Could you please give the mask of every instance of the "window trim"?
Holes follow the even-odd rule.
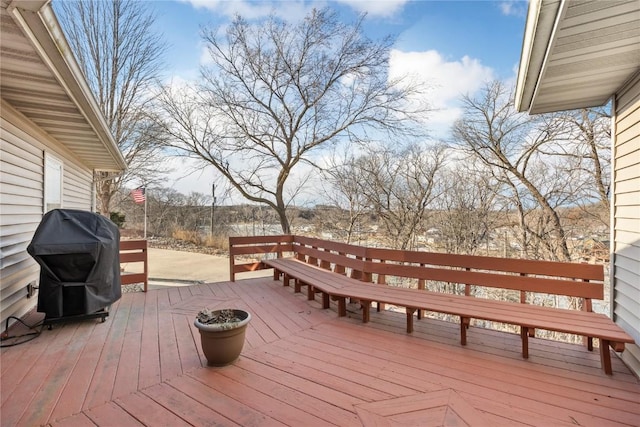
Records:
[[[59,165],[60,169],[59,192],[59,204],[58,208],[64,208],[63,194],[64,172],[64,161],[58,157],[50,153],[45,151],[44,154],[43,183],[43,214],[55,208],[49,208],[48,196],[54,189],[50,188],[51,183],[48,177],[48,171],[51,166]]]

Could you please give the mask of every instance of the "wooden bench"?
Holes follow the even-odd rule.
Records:
[[[142,283],[144,292],[147,292],[148,284],[148,265],[147,244],[147,240],[121,240],[120,243],[119,250],[120,264],[131,263],[142,263],[143,272],[139,273],[123,273],[121,265],[121,284],[124,285]]]
[[[584,336],[589,350],[593,349],[592,338],[600,340],[600,357],[603,370],[608,374],[612,373],[609,346],[621,352],[626,344],[634,340],[609,318],[592,311],[592,299],[602,299],[604,295],[603,285],[604,275],[602,266],[583,264],[510,259],[369,248],[292,235],[291,248],[295,257],[262,260],[262,267],[274,267],[274,280],[282,276],[286,286],[294,279],[295,292],[306,284],[308,298],[312,300],[317,292],[322,294],[323,308],[329,308],[331,299],[337,301],[339,317],[346,315],[346,298],[360,300],[364,322],[369,321],[371,303],[376,301],[379,311],[385,303],[406,308],[407,332],[412,333],[415,313],[420,318],[423,310],[453,315],[459,317],[461,345],[466,345],[467,332],[472,318],[515,325],[520,327],[523,357],[528,358],[528,338],[535,335],[536,328]],[[527,295],[541,293],[574,297],[582,301],[582,311],[527,304]],[[473,292],[483,288],[498,288],[519,291],[518,302],[504,301],[475,297]],[[460,295],[427,290],[427,283],[456,283],[462,290]],[[414,280],[417,288],[405,288],[385,285],[389,276]]]

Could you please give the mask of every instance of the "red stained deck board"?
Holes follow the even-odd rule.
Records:
[[[198,424],[208,416],[223,424],[227,421],[241,425],[334,425],[346,413],[350,424],[356,417],[355,406],[380,402],[452,388],[493,425],[637,425],[640,418],[640,383],[617,358],[613,357],[614,376],[603,375],[597,352],[590,353],[582,346],[531,338],[530,360],[521,359],[519,335],[471,327],[466,348],[459,345],[459,325],[426,318],[417,322],[414,334],[404,333],[405,313],[372,312],[371,322],[364,326],[358,306],[350,303],[351,317],[338,318],[335,304],[323,311],[319,301],[307,301],[305,293],[298,294],[269,277],[124,295],[114,306],[106,322],[93,321],[58,325],[35,340],[18,347],[1,349],[2,425],[24,424],[97,425],[138,425],[136,419],[155,424],[166,422]],[[199,296],[227,300],[230,304],[250,307],[257,320],[249,325],[244,353],[234,365],[223,368],[205,368],[198,335],[192,324],[193,311],[188,308]],[[420,419],[420,408],[406,408],[409,412],[393,415],[397,420]],[[43,365],[50,359],[64,362]],[[35,401],[40,411],[30,410]],[[173,334],[173,338],[161,337],[166,333]]]
[[[173,412],[152,399],[141,392],[137,392],[115,400],[116,405],[117,404],[128,413],[134,415],[136,419],[146,426],[171,426],[173,427],[190,426],[188,422],[181,418]]]
[[[350,426],[359,426],[360,424],[352,410],[348,411],[328,403],[323,399],[324,391],[319,389],[314,395],[306,394],[304,389],[293,387],[289,387],[267,379],[263,377],[257,372],[240,369],[227,369],[220,372],[221,375],[264,393],[284,403],[303,409],[310,414],[315,416],[327,422],[345,427]]]
[[[189,374],[203,383],[212,383],[216,384],[216,389],[226,395],[242,403],[247,406],[288,425],[297,425],[301,426],[306,425],[321,426],[330,424],[319,418],[306,412],[303,408],[298,408],[282,402],[254,388],[232,380],[224,376],[213,370],[206,369],[202,369]]]
[[[364,401],[352,396],[339,389],[326,387],[308,379],[298,376],[286,371],[271,366],[265,363],[259,355],[256,360],[251,359],[251,355],[245,355],[236,364],[239,368],[256,373],[272,382],[283,385],[309,395],[314,396],[323,401],[331,404],[335,406],[349,411],[353,409],[353,405],[358,404]]]
[[[600,394],[555,386],[552,378],[548,378],[546,382],[529,380],[525,381],[518,378],[519,370],[508,370],[498,364],[494,369],[485,366],[471,367],[458,361],[453,360],[452,355],[437,351],[430,351],[428,358],[420,357],[420,353],[400,352],[399,342],[390,337],[382,337],[369,328],[352,341],[353,348],[365,355],[385,358],[409,371],[415,370],[415,374],[430,382],[439,383],[458,390],[481,394],[492,394],[506,401],[523,398],[542,405],[540,410],[544,413],[564,414],[568,411],[575,411],[577,418],[584,414],[586,418],[598,417],[613,422],[632,424],[638,419],[639,401],[635,404],[619,400],[606,398],[606,389],[602,389]],[[397,341],[394,350],[383,350],[373,344],[378,342],[391,343]],[[326,329],[334,326],[322,325],[318,328]],[[594,398],[602,399],[601,403],[594,403]],[[526,366],[521,366],[520,370],[526,370]],[[522,363],[529,364],[529,360]]]
[[[239,427],[240,425],[202,404],[189,395],[180,392],[174,388],[166,384],[161,384],[145,389],[143,393],[147,396],[191,425],[196,426],[214,425],[222,427],[226,426],[231,427]]]
[[[144,425],[115,402],[110,402],[88,410],[84,412],[90,420],[99,426],[124,426],[131,427],[142,426]]]
[[[254,409],[248,407],[241,402],[220,392],[214,388],[216,383],[203,383],[188,375],[185,375],[168,381],[169,385],[179,392],[187,395],[214,411],[233,420],[243,426],[254,426],[277,427],[283,426],[284,424]]]

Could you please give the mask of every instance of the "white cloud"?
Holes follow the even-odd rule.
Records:
[[[299,0],[283,1],[254,1],[238,0],[234,1],[212,0],[180,0],[191,5],[197,9],[205,9],[231,18],[236,15],[240,15],[247,20],[254,20],[264,18],[272,14],[280,17],[284,19],[295,21],[303,18],[315,7],[321,6],[320,2],[307,2]]]
[[[498,4],[503,15],[508,16],[526,16],[527,10],[527,2],[517,1],[504,1]]]
[[[458,104],[460,96],[466,94],[472,94],[482,87],[483,83],[494,78],[493,70],[489,67],[485,66],[478,60],[466,56],[456,61],[449,61],[438,52],[434,50],[419,52],[404,52],[397,50],[392,50],[390,57],[389,78],[397,78],[408,76],[411,80],[422,84],[426,87],[430,88],[426,94],[428,103],[437,110],[430,114],[428,123],[435,134],[442,136],[460,115]]]
[[[400,11],[407,2],[407,0],[374,0],[376,1],[368,0],[338,0],[338,2],[347,5],[355,10],[359,12],[365,12],[372,16],[381,16],[386,17],[391,16]]]

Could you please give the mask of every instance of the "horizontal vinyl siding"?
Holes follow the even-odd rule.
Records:
[[[4,330],[5,320],[10,316],[20,316],[35,306],[36,298],[27,299],[26,285],[38,280],[40,268],[26,250],[43,215],[44,161],[45,150],[63,162],[63,208],[91,210],[92,184],[92,171],[83,166],[75,157],[39,128],[3,101],[0,123],[0,214],[0,320]]]
[[[615,255],[614,262],[613,313],[615,321],[634,337],[636,343],[640,344],[640,75],[633,82],[616,96],[615,126],[614,161],[615,168],[613,172],[614,185],[613,212],[613,248]]]

